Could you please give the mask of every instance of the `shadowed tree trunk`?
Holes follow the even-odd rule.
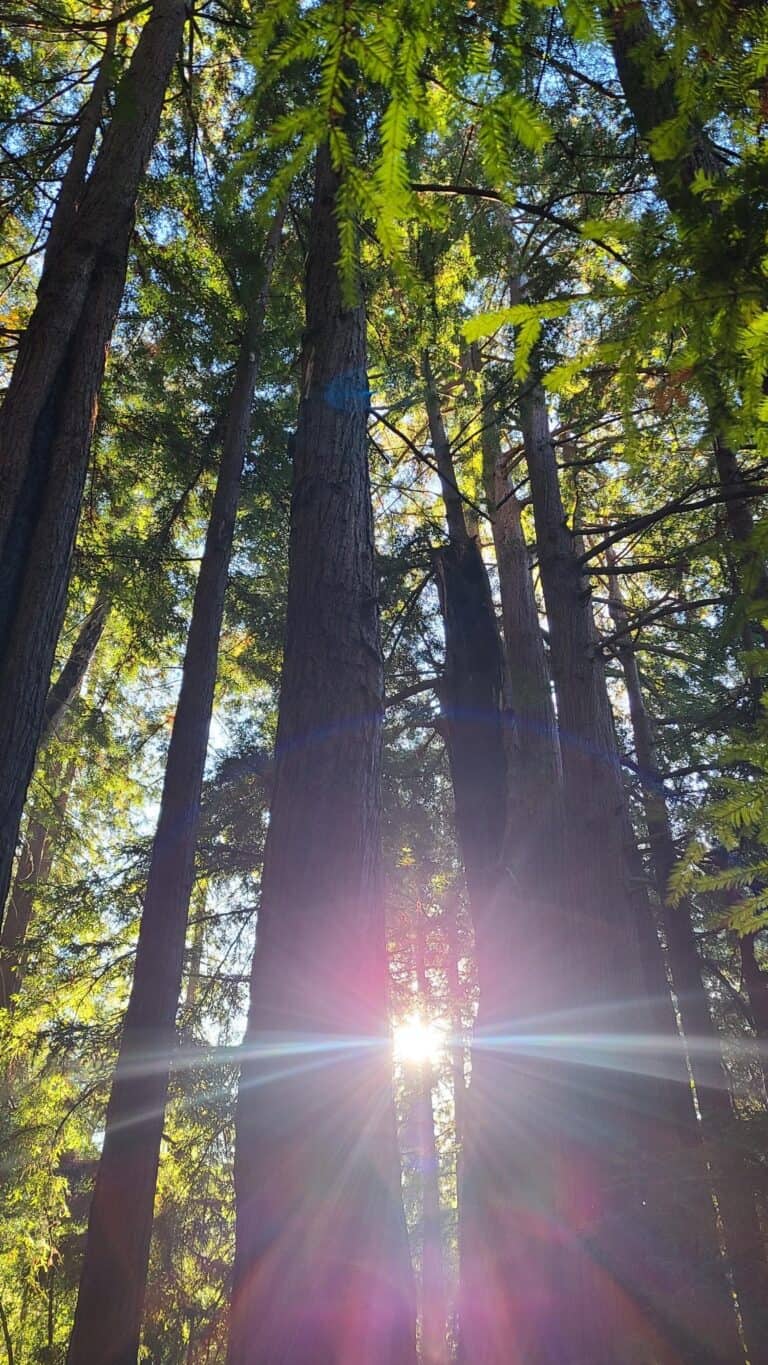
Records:
[[[440,480],[448,530],[447,544],[435,552],[440,606],[444,624],[446,657],[441,696],[442,722],[449,758],[455,801],[456,823],[475,926],[478,967],[482,980],[483,926],[490,914],[499,873],[506,815],[506,769],[502,722],[503,659],[489,580],[476,535],[468,532],[435,382],[426,353],[422,359],[430,437]]]
[[[507,747],[509,763],[509,805],[507,842],[517,858],[529,863],[532,874],[538,879],[541,855],[550,840],[558,808],[561,769],[558,734],[549,674],[534,589],[529,550],[523,533],[520,503],[506,475],[495,404],[488,397],[483,412],[482,447],[485,494],[492,525],[501,600],[504,642],[507,715]]]
[[[647,710],[618,575],[610,578],[610,611],[618,633],[616,649],[622,667],[641,785],[652,872],[659,902],[673,984],[685,1039],[722,1220],[728,1257],[738,1298],[749,1358],[753,1365],[765,1360],[768,1349],[768,1269],[765,1243],[756,1208],[756,1194],[744,1154],[739,1148],[737,1122],[731,1106],[728,1074],[724,1068],[720,1039],[711,1014],[694,933],[690,903],[685,899],[673,905],[669,899],[669,884],[677,855],[651,721]]]
[[[0,468],[3,492],[0,508],[0,805],[0,907],[6,898],[22,809],[39,739],[52,662],[63,615],[72,553],[106,353],[123,291],[138,188],[155,140],[168,81],[186,16],[185,0],[155,0],[116,97],[114,112],[91,171],[83,183],[88,155],[72,178],[72,201],[59,221],[38,288],[37,303],[21,341],[11,381],[0,414]]]
[[[415,1310],[395,1132],[387,1010],[388,979],[379,874],[380,755],[383,682],[367,452],[368,389],[364,308],[343,302],[338,274],[339,238],[335,215],[336,178],[326,146],[318,152],[308,256],[301,393],[294,453],[287,617],[274,782],[236,1118],[236,1248],[228,1361],[237,1365],[415,1365]]]
[[[136,1365],[145,1292],[157,1174],[171,1062],[176,1042],[175,1022],[180,992],[204,770],[218,661],[218,651],[241,477],[249,440],[254,389],[258,372],[258,352],[272,265],[280,237],[281,219],[278,215],[269,235],[261,267],[262,287],[251,304],[227,412],[220,465],[205,546],[195,592],[178,702],[169,745],[162,797],[141,918],[132,986],[105,1122],[105,1136],[92,1199],[77,1305],[68,1356],[69,1365]]]
[[[560,1250],[557,1273],[562,1311],[557,1335],[566,1357],[599,1365],[632,1360],[738,1361],[740,1357],[735,1321],[722,1272],[713,1216],[708,1216],[705,1179],[692,1106],[681,1085],[665,1080],[664,1054],[676,1039],[667,1033],[647,1053],[643,1040],[653,1033],[658,1014],[648,996],[627,854],[627,811],[602,658],[577,550],[566,523],[543,391],[532,383],[521,398],[521,418],[533,500],[539,561],[549,626],[552,667],[557,692],[565,803],[563,903],[568,919],[558,951],[568,967],[558,983],[566,1037],[562,1051],[560,1106],[555,1105],[550,1119],[561,1129]],[[682,1075],[679,1056],[673,1056],[670,1076]],[[686,1169],[688,1184],[680,1191],[680,1170]],[[578,1034],[594,1035],[580,1043]]]
[[[51,733],[56,730],[68,709],[79,693],[89,666],[103,633],[109,609],[109,601],[105,598],[99,598],[83,621],[69,655],[58,677],[49,689],[45,703],[42,728],[38,747],[46,743]]]
[[[741,936],[739,942],[742,973],[749,1001],[751,1014],[757,1036],[762,1040],[768,1040],[768,975],[760,966],[757,960],[755,948],[756,933]]]
[[[430,434],[446,507],[448,543],[436,556],[446,646],[445,673],[441,696],[444,729],[454,792],[457,834],[465,870],[473,923],[480,999],[472,1046],[472,1073],[464,1107],[459,1226],[460,1264],[459,1324],[460,1358],[469,1365],[508,1365],[512,1341],[521,1361],[547,1348],[541,1333],[542,1317],[557,1310],[551,1282],[546,1313],[541,1308],[551,1267],[551,1246],[541,1238],[540,1224],[552,1181],[551,1136],[542,1130],[539,1068],[521,1035],[536,1029],[545,996],[549,954],[555,951],[555,908],[541,892],[541,883],[552,884],[539,867],[550,813],[558,807],[558,788],[547,790],[545,811],[525,785],[527,775],[538,788],[541,772],[526,745],[540,748],[541,732],[519,728],[510,747],[505,744],[502,707],[504,666],[488,577],[476,537],[468,534],[433,376],[424,364]],[[535,608],[531,592],[506,617],[522,623],[525,638],[519,642],[523,653],[534,648],[531,613]],[[522,671],[514,669],[520,707],[528,707]],[[519,769],[507,770],[507,755],[517,757],[518,748],[524,756]],[[522,558],[516,543],[514,570],[519,573]],[[507,576],[507,593],[521,589]],[[556,749],[550,756],[551,769],[557,769]],[[509,643],[510,656],[517,650],[518,638]],[[513,815],[507,818],[508,792]]]
[[[743,984],[746,989],[752,1023],[761,1046],[759,1056],[765,1092],[768,1096],[768,1056],[766,1056],[765,1045],[768,1041],[768,974],[759,964],[756,954],[757,932],[739,936],[739,949]]]
[[[442,1216],[440,1194],[440,1169],[436,1138],[433,1099],[434,1073],[430,1060],[426,1057],[420,1064],[418,1080],[418,1136],[422,1199],[421,1343],[421,1360],[424,1365],[447,1365],[447,1293],[443,1249]],[[419,903],[416,908],[416,978],[420,1000],[428,1008],[431,994],[427,970],[426,920],[423,908]]]
[[[454,1115],[454,1130],[456,1189],[459,1220],[461,1216],[461,1181],[467,1087],[466,1082],[466,1051],[464,1013],[462,1006],[466,988],[461,979],[459,964],[462,954],[460,926],[460,898],[455,892],[447,900],[444,912],[446,923],[446,981],[450,1006],[452,1035],[451,1060],[451,1069]]]

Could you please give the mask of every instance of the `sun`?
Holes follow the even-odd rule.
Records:
[[[439,1023],[433,1020],[424,1020],[416,1012],[395,1023],[393,1032],[394,1052],[398,1060],[407,1065],[418,1066],[427,1064],[434,1065],[439,1061],[445,1045],[445,1034]]]

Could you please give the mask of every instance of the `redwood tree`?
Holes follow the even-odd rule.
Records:
[[[251,300],[226,417],[220,466],[194,599],[177,707],[170,740],[160,810],[141,917],[133,981],[105,1123],[104,1141],[91,1206],[77,1306],[68,1356],[68,1365],[130,1365],[137,1360],[148,1264],[154,1201],[170,1071],[176,1038],[175,1021],[182,978],[189,903],[194,881],[195,854],[204,771],[217,670],[219,642],[242,472],[248,448],[254,390],[271,269],[279,239],[282,215],[278,215],[268,238],[261,269],[262,285]]]
[[[138,189],[155,141],[167,86],[188,10],[184,0],[155,0],[116,96],[113,113],[89,175],[85,173],[96,125],[90,105],[84,110],[85,146],[76,144],[72,157],[78,171],[64,182],[67,209],[55,217],[50,251],[46,255],[35,308],[21,340],[11,381],[0,412],[0,467],[3,495],[0,504],[0,812],[0,907],[6,899],[22,809],[40,735],[50,672],[64,610],[70,566],[106,354],[123,292]]]
[[[555,1335],[566,1333],[586,1359],[606,1365],[635,1351],[665,1360],[714,1361],[739,1359],[736,1324],[724,1278],[696,1127],[675,1035],[670,1028],[655,1036],[667,1005],[648,996],[648,904],[638,905],[632,886],[633,859],[627,843],[627,810],[601,651],[578,547],[566,521],[543,389],[532,381],[521,398],[521,419],[534,509],[538,554],[549,627],[563,766],[564,798],[561,963],[555,966],[564,1040],[553,1049],[554,1073],[560,1072],[560,1091],[549,1118],[560,1128],[561,1185],[555,1204],[562,1242],[556,1263],[563,1310]],[[680,1191],[669,1175],[679,1161],[689,1173],[689,1185]],[[642,1038],[655,1037],[653,1052],[644,1056]]]
[[[369,403],[364,307],[348,305],[338,280],[339,236],[335,213],[337,178],[326,146],[318,151],[306,281],[306,329],[301,368],[301,397],[295,441],[287,614],[275,774],[236,1119],[236,1245],[229,1352],[230,1365],[409,1365],[415,1360],[413,1296],[393,1116],[383,909],[378,885],[380,749],[383,685],[366,436]]]

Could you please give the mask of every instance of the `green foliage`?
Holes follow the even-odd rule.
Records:
[[[672,892],[688,902],[707,958],[712,1009],[735,1054],[745,1039],[743,987],[731,936],[768,925],[768,723],[761,708],[766,603],[757,601],[768,545],[765,511],[768,338],[764,128],[768,50],[765,7],[721,3],[663,8],[665,30],[639,54],[655,99],[671,88],[677,108],[639,142],[610,58],[603,6],[587,1],[454,5],[441,0],[275,0],[195,10],[138,208],[129,279],[109,362],[57,670],[97,596],[109,599],[108,621],[79,698],[37,764],[24,829],[43,816],[55,833],[51,867],[35,886],[17,999],[0,1021],[0,1147],[5,1216],[0,1234],[0,1299],[17,1361],[63,1360],[72,1315],[90,1190],[132,965],[149,847],[233,366],[258,280],[265,225],[277,204],[287,203],[283,251],[273,290],[229,586],[178,1035],[181,1051],[165,1127],[143,1357],[167,1365],[223,1362],[233,1232],[232,1129],[236,1068],[270,799],[286,593],[291,460],[313,156],[326,139],[339,177],[340,269],[349,299],[365,300],[369,325],[371,471],[385,653],[384,858],[394,1010],[406,1010],[413,995],[415,907],[428,918],[430,1008],[456,1011],[462,1036],[470,1031],[476,989],[440,709],[443,641],[433,567],[446,527],[425,412],[422,355],[428,352],[468,524],[495,576],[490,519],[499,511],[484,482],[483,435],[494,417],[508,495],[516,494],[533,564],[537,557],[520,425],[520,391],[535,376],[548,394],[568,524],[582,539],[638,836],[646,849],[643,795],[607,600],[618,574],[662,768],[661,787],[681,854]],[[52,0],[33,24],[26,5],[7,5],[0,34],[4,260],[0,344],[8,367],[39,284],[39,245],[106,30],[82,26],[107,9]],[[672,171],[702,127],[725,149],[721,173],[694,169],[688,220],[664,205],[649,153]],[[712,458],[714,432],[729,439],[746,477],[753,534],[736,546]],[[447,1067],[437,1080],[447,1247],[455,1251],[455,1189]],[[459,909],[458,999],[449,998],[449,913]],[[405,1147],[413,1124],[414,1078],[400,1076],[398,1101]],[[418,1258],[419,1174],[411,1160],[405,1188]],[[116,77],[136,42],[137,18],[118,27]],[[759,1087],[749,1073],[748,1104],[759,1106]]]

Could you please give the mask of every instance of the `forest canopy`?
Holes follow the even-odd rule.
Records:
[[[0,1361],[25,1365],[768,1365],[768,8],[758,0],[26,0],[3,0],[0,28]]]

